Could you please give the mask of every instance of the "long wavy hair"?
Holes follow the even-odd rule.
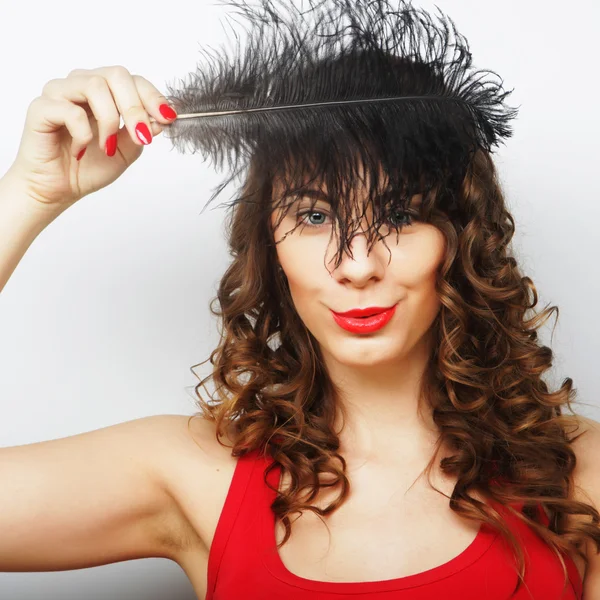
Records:
[[[576,457],[571,445],[579,424],[570,405],[576,397],[572,379],[566,377],[558,390],[551,391],[541,377],[552,365],[553,351],[538,341],[538,330],[558,308],[552,305],[537,313],[538,294],[531,278],[522,275],[509,246],[516,227],[507,207],[492,157],[486,149],[476,150],[454,192],[454,210],[444,212],[433,195],[422,203],[420,219],[437,227],[446,237],[446,254],[437,273],[436,291],[442,304],[429,333],[434,341],[422,385],[422,396],[429,404],[441,437],[425,472],[429,476],[441,446],[452,448],[454,453],[438,462],[442,472],[457,479],[448,506],[465,518],[481,521],[499,530],[512,547],[518,562],[517,591],[524,579],[525,566],[522,548],[501,515],[488,504],[480,502],[469,493],[475,491],[502,505],[528,525],[552,548],[561,562],[567,588],[568,576],[562,553],[575,551],[589,564],[581,546],[589,537],[600,551],[600,514],[590,505],[571,498]],[[282,547],[291,535],[290,514],[309,510],[321,517],[336,511],[348,497],[350,484],[334,424],[339,410],[344,414],[339,391],[327,373],[319,345],[295,310],[284,273],[279,268],[268,206],[272,203],[273,179],[263,161],[251,162],[244,188],[250,201],[236,204],[227,217],[226,228],[232,261],[221,280],[210,312],[220,319],[220,344],[209,354],[213,372],[195,386],[201,417],[216,422],[217,440],[227,431],[233,442],[232,455],[239,457],[255,450],[269,454],[274,460],[265,475],[278,465],[291,477],[290,489],[279,491],[271,509],[286,527]],[[325,510],[311,505],[322,487],[339,488],[339,496]],[[566,523],[568,514],[591,516],[591,522]],[[535,506],[541,505],[550,518],[548,527],[542,523]],[[205,388],[211,400],[204,400],[198,389]],[[208,392],[205,384],[212,379],[215,392]],[[520,512],[509,505],[523,502]]]

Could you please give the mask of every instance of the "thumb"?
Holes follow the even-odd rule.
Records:
[[[150,123],[150,127],[153,137],[157,136],[157,135],[163,131],[163,127],[157,122],[155,121]]]

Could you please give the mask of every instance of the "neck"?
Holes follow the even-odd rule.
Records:
[[[425,338],[406,356],[396,362],[361,368],[354,365],[345,365],[335,361],[330,355],[324,355],[328,373],[340,391],[339,401],[345,412],[344,418],[339,410],[334,429],[339,433],[341,446],[339,451],[342,455],[361,460],[383,460],[393,456],[400,456],[404,459],[428,455],[439,435],[439,431],[432,418],[432,412],[428,404],[422,396],[421,385],[430,354],[430,345]]]

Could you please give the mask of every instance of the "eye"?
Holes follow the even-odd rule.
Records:
[[[297,213],[297,224],[303,224],[309,227],[318,227],[324,225],[324,221],[328,215],[324,211],[316,210],[309,210],[305,211],[301,211]],[[310,220],[315,218],[316,222]]]
[[[388,215],[388,219],[393,227],[402,227],[409,226],[413,224],[413,215],[404,210],[400,209],[392,209]],[[408,219],[408,222],[402,222],[403,219]]]
[[[310,228],[316,228],[326,225],[326,220],[329,216],[328,213],[322,210],[305,210],[297,213],[296,218],[296,222]],[[387,221],[390,226],[396,229],[411,226],[416,217],[416,213],[400,208],[389,210]]]

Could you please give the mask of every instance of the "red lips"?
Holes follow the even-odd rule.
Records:
[[[334,321],[342,328],[352,333],[359,334],[367,334],[375,332],[383,328],[392,318],[396,309],[396,305],[387,309],[383,309],[379,307],[372,307],[364,309],[354,309],[345,313],[337,313],[331,311]],[[373,311],[379,311],[374,314]]]
[[[357,308],[344,312],[336,312],[336,314],[345,317],[366,317],[378,314],[390,309],[392,307],[369,307],[365,308]]]

